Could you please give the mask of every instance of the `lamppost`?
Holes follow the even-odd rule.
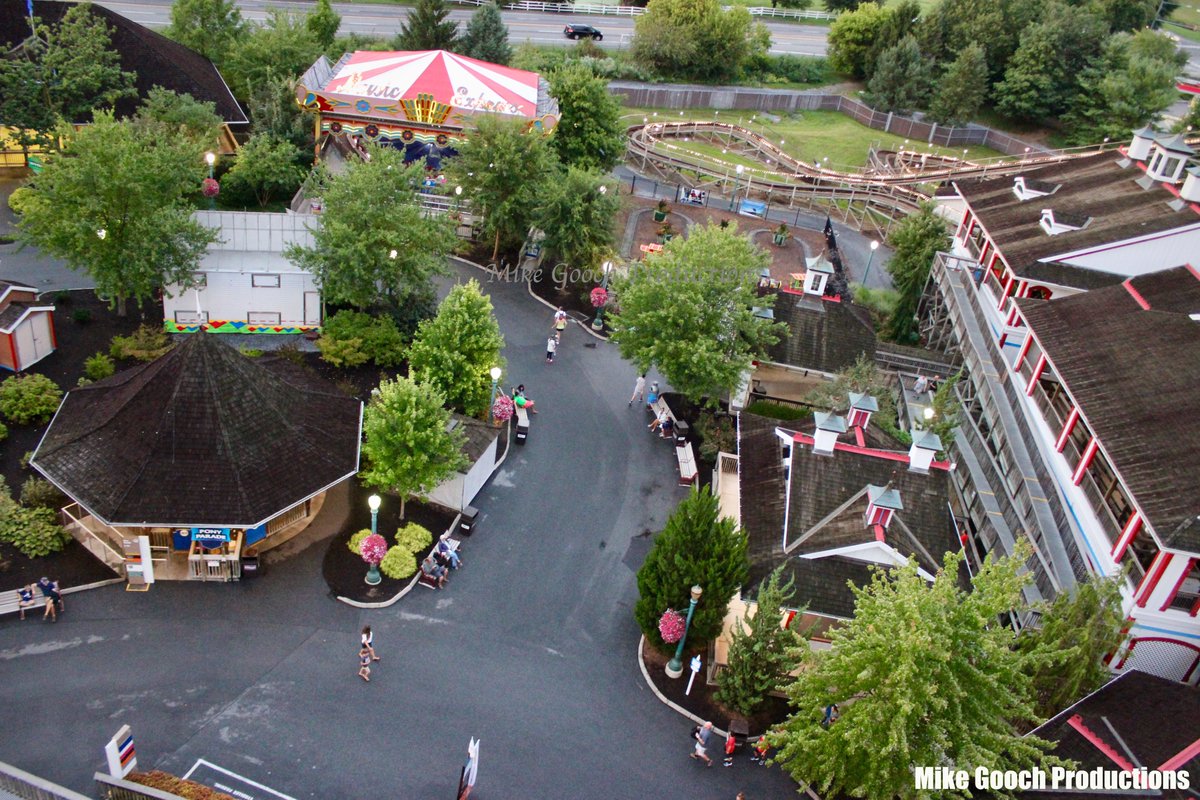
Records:
[[[691,596],[683,634],[680,639],[674,656],[667,664],[665,670],[667,676],[674,679],[681,677],[683,670],[682,660],[687,634],[694,611],[702,593],[702,587],[696,585],[691,588]]]
[[[489,421],[494,423],[494,406],[497,395],[499,378],[501,377],[502,371],[500,367],[495,366],[490,369],[489,373],[492,380],[491,389],[491,398],[489,404]]]
[[[610,273],[614,267],[612,260],[605,260],[602,265],[602,279],[600,288],[604,290],[607,296],[608,281]],[[596,307],[596,316],[591,324],[591,328],[596,331],[603,330],[603,323],[602,318],[604,305],[600,305]]]
[[[735,211],[736,209],[738,186],[741,177],[744,172],[744,167],[742,164],[738,164],[735,169],[737,177],[735,180],[734,190],[732,196],[730,210]]]
[[[454,213],[457,215],[459,211],[459,207],[461,195],[463,190],[461,185],[456,185],[454,192],[455,196]]]
[[[870,243],[870,253],[865,272],[862,285],[866,287],[874,255],[879,246],[879,242],[873,239]]]
[[[216,159],[216,154],[210,151],[205,153],[204,157],[208,167],[208,178],[210,182],[214,180],[214,167]],[[209,208],[211,209],[215,208],[215,195],[209,196]]]
[[[378,512],[381,505],[381,498],[377,495],[373,494],[368,499],[368,504],[371,514],[371,534],[374,535],[377,533],[377,522]]]

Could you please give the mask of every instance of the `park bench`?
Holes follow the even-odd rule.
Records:
[[[690,442],[686,442],[681,445],[676,446],[676,455],[679,467],[680,475],[680,485],[687,486],[692,485],[697,477],[698,471],[694,454]]]
[[[17,613],[20,607],[18,590],[14,589],[0,593],[0,614]],[[43,612],[45,605],[45,599],[36,585],[33,589],[33,599],[32,603],[25,606],[27,612]]]
[[[524,445],[527,439],[529,430],[529,413],[526,408],[520,407],[516,407],[515,414],[517,422],[516,433],[516,443]]]
[[[426,588],[433,589],[438,588],[436,580],[424,572],[419,562],[418,564],[418,574],[419,572],[418,584]],[[449,533],[442,535],[440,540],[445,542],[453,552],[459,553],[462,544],[461,540],[450,538]],[[435,542],[434,549],[430,552],[436,552],[437,544]]]

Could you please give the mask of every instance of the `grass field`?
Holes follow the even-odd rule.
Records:
[[[681,115],[679,110],[630,108],[626,111],[628,121],[632,124],[643,117],[658,121],[715,120],[739,124],[765,136],[776,143],[783,142],[781,149],[797,159],[811,163],[828,158],[829,168],[860,168],[866,165],[869,149],[872,145],[886,149],[908,149],[948,156],[962,157],[962,150],[927,146],[920,142],[911,142],[906,146],[903,137],[893,136],[860,124],[840,113],[831,111],[809,111],[783,118],[777,123],[762,124],[761,118],[751,121],[751,112],[726,111],[717,113],[710,109],[687,109]],[[739,159],[721,154],[719,147],[674,139],[671,143],[682,149],[690,149],[699,154],[719,157],[736,164]],[[1002,153],[983,147],[971,147],[966,155],[970,159],[987,159],[1001,157]],[[746,165],[754,165],[753,161],[746,160]]]

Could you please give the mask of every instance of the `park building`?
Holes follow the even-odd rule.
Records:
[[[1021,175],[955,184],[960,217],[951,252],[937,254],[920,312],[922,334],[929,346],[961,361],[962,377],[955,388],[964,412],[950,452],[953,503],[973,566],[995,549],[1007,554],[1019,538],[1032,544],[1028,601],[1049,600],[1092,574],[1110,575],[1124,568],[1128,641],[1110,662],[1115,671],[1132,668],[1195,684],[1200,678],[1200,442],[1194,423],[1200,414],[1200,272],[1192,262],[1200,251],[1200,173],[1189,145],[1180,138],[1142,130],[1127,147],[1053,164]],[[1017,622],[1036,624],[1034,613]]]

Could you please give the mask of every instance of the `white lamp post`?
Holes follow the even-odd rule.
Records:
[[[381,505],[381,498],[377,495],[373,494],[368,499],[368,504],[371,514],[371,532],[374,536],[377,532],[377,518],[379,509]]]
[[[492,380],[491,391],[491,399],[489,405],[489,420],[494,422],[494,405],[496,400],[498,388],[498,382],[502,373],[501,367],[495,366],[490,369],[489,373]]]
[[[875,251],[879,248],[880,244],[877,240],[872,240],[870,243],[870,253],[863,279],[863,286],[866,287]]]

